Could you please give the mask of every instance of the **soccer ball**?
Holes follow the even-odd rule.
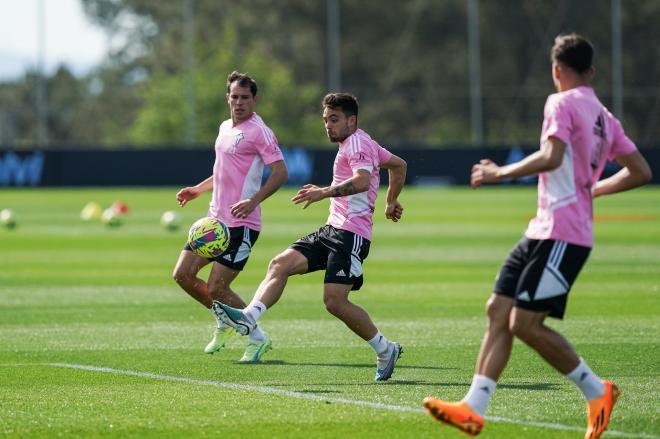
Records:
[[[117,215],[125,215],[127,214],[129,210],[128,205],[124,202],[120,200],[118,200],[113,203],[111,207]]]
[[[0,224],[1,224],[8,228],[14,228],[16,225],[16,221],[14,212],[10,209],[3,209],[0,213]]]
[[[120,217],[116,214],[112,208],[109,208],[104,210],[101,216],[101,222],[109,227],[117,227],[121,225],[121,221]]]
[[[167,211],[162,214],[160,221],[161,225],[166,229],[172,231],[178,230],[179,226],[180,228],[181,219],[179,214],[173,211]]]
[[[84,207],[81,212],[80,216],[82,220],[87,221],[100,218],[102,213],[102,208],[98,203],[94,202],[88,202]]]
[[[230,237],[229,231],[225,224],[214,218],[206,217],[195,222],[191,227],[188,236],[188,244],[196,254],[207,259],[214,258],[220,255],[228,248]]]

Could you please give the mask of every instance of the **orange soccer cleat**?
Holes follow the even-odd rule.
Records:
[[[464,402],[451,403],[438,400],[431,397],[426,397],[423,401],[425,411],[431,415],[436,420],[446,424],[451,425],[472,436],[476,436],[480,433],[484,425],[484,419],[476,413]]]
[[[604,433],[607,428],[614,405],[620,393],[619,388],[613,383],[606,380],[602,382],[605,386],[605,391],[603,395],[587,403],[588,421],[587,430],[585,434],[585,439],[597,439]]]

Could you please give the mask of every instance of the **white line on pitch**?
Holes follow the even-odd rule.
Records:
[[[104,367],[64,363],[45,363],[49,366],[83,370],[95,372],[99,372],[177,382],[218,387],[285,396],[295,398],[312,400],[322,402],[338,403],[403,412],[423,412],[422,408],[392,405],[374,402],[322,396],[274,388],[216,381],[194,379],[183,377],[170,376],[137,371],[123,370]],[[485,418],[490,421],[514,424],[555,430],[584,431],[583,427],[570,426],[560,424],[519,420],[493,416]],[[660,439],[660,436],[641,433],[631,433],[608,430],[605,434],[609,436],[618,436],[645,439]]]

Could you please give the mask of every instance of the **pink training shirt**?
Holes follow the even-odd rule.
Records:
[[[631,153],[637,150],[635,144],[626,136],[620,122],[602,105],[591,87],[582,86],[567,91],[549,95],[545,105],[541,144],[550,137],[555,137],[567,145],[561,166],[555,170],[539,174],[537,216],[530,221],[526,234],[529,239],[555,239],[587,247],[593,247],[593,221],[592,188],[601,176],[607,160]]]
[[[274,133],[257,114],[253,113],[248,119],[233,127],[232,120],[228,119],[221,124],[215,144],[216,158],[213,169],[213,192],[208,215],[218,219],[229,227],[246,226],[256,231],[261,231],[261,210],[259,205],[248,217],[242,219],[236,218],[231,213],[230,206],[241,200],[252,197],[260,189],[263,174],[264,166],[283,159],[283,156]]]
[[[379,170],[382,163],[387,161],[391,158],[392,154],[380,145],[361,129],[358,129],[341,143],[335,159],[333,170],[333,180],[332,185],[336,185],[352,177],[354,171],[361,169],[366,170],[371,173],[370,185],[367,191],[348,196],[331,198],[327,224],[339,229],[350,231],[371,241],[373,217],[380,179]]]

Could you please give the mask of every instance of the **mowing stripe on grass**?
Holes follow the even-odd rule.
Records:
[[[323,396],[274,388],[216,381],[195,379],[184,377],[169,376],[145,372],[115,369],[111,368],[67,363],[45,363],[49,366],[115,374],[191,384],[210,386],[285,396],[293,398],[313,400],[313,401],[345,404],[403,412],[423,412],[422,408],[391,405],[382,403]],[[549,429],[553,430],[584,431],[584,427],[580,427],[551,423],[529,421],[489,416],[488,421],[514,424]],[[660,436],[641,433],[631,433],[608,430],[606,436],[618,436],[645,439],[660,439]]]

